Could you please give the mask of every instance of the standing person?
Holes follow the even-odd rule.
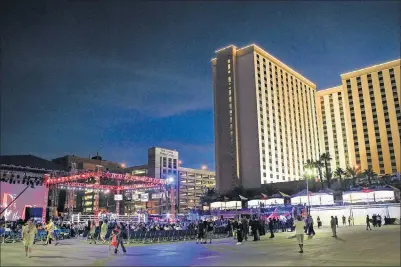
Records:
[[[259,234],[264,236],[265,234],[265,222],[260,216],[259,220],[260,228]]]
[[[366,230],[370,229],[371,230],[372,230],[370,224],[370,219],[368,214],[366,217]]]
[[[116,229],[117,231],[117,246],[115,248],[114,253],[117,254],[120,244],[124,254],[126,254],[126,249],[123,243],[123,240],[125,233],[126,235],[125,228],[122,222],[120,222]]]
[[[108,224],[106,220],[104,221],[103,222],[101,226],[100,237],[103,243],[107,242],[106,241],[105,237],[106,237],[108,229]]]
[[[300,249],[299,253],[303,253],[303,249],[304,231],[304,223],[301,217],[301,216],[298,215],[295,223],[295,227],[296,237],[298,244],[300,248]]]
[[[335,218],[336,227],[338,227],[338,217],[336,215]]]
[[[381,215],[378,215],[377,218],[377,222],[379,227],[381,227],[382,223],[382,220]]]
[[[249,227],[247,219],[245,217],[242,219],[243,231],[243,237],[245,241],[247,241],[247,237],[249,232]]]
[[[349,216],[348,219],[349,226],[351,226],[351,216]]]
[[[204,225],[202,220],[200,220],[198,226],[198,233],[196,241],[196,243],[197,245],[199,240],[202,245],[204,238]]]
[[[228,233],[227,237],[231,237],[233,232],[232,227],[231,221],[230,218],[227,222],[227,229]]]
[[[314,237],[315,233],[313,226],[314,222],[312,216],[308,215],[308,223],[309,227],[308,231],[308,235],[313,235]]]
[[[321,221],[319,215],[317,218],[318,228],[319,230],[322,225]]]
[[[257,233],[258,229],[258,225],[257,220],[254,219],[256,218],[252,219],[251,224],[250,222],[252,234],[254,238],[253,242],[254,241],[258,241],[258,237]]]
[[[274,222],[272,218],[271,217],[269,221],[269,225],[270,237],[268,238],[272,238],[276,237],[274,235]]]
[[[332,216],[331,217],[330,225],[331,227],[332,233],[332,237],[337,237],[336,232],[336,227],[337,227],[335,218]]]
[[[239,220],[237,226],[236,224],[237,230],[236,228],[237,236],[237,244],[235,245],[238,245],[242,244],[243,238],[243,225],[241,220]]]
[[[215,229],[213,221],[210,218],[209,221],[207,225],[207,235],[205,241],[205,243],[207,243],[207,239],[209,239],[209,243],[210,245],[212,240],[214,229]]]
[[[346,218],[343,214],[342,219],[343,226],[346,226]]]
[[[37,233],[37,229],[34,223],[33,224],[33,219],[31,220],[29,220],[27,225],[25,226],[24,227],[22,231],[22,237],[25,250],[26,256],[30,257],[31,253],[32,253],[32,249],[34,242],[35,236]]]
[[[89,244],[92,244],[92,240],[96,246],[95,234],[96,230],[96,224],[94,220],[90,223],[89,229],[90,228],[88,236],[89,240],[90,238],[91,240]]]

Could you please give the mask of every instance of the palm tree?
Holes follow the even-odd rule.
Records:
[[[339,178],[341,187],[341,191],[343,189],[343,185],[342,176],[345,175],[345,171],[342,168],[338,167],[335,171],[335,176]]]
[[[203,195],[201,196],[200,201],[203,207],[203,204],[207,204],[209,207],[209,212],[211,209],[211,203],[217,200],[218,196],[218,194],[215,188],[207,188]]]
[[[320,157],[320,160],[324,162],[325,170],[325,174],[327,182],[328,188],[330,188],[330,182],[331,176],[329,174],[329,163],[332,159],[330,154],[329,152],[325,152],[327,153],[323,153]]]
[[[368,169],[365,169],[363,174],[365,175],[368,180],[369,185],[371,186],[372,184],[372,178],[373,178],[377,175],[370,166]]]
[[[356,186],[356,180],[359,173],[359,172],[358,168],[353,167],[349,166],[347,166],[346,170],[346,174],[350,177],[351,177],[353,182],[353,186]]]
[[[321,183],[322,189],[324,186],[323,179],[322,168],[324,167],[323,163],[319,160],[315,161],[314,162],[314,167],[318,169],[319,177]]]

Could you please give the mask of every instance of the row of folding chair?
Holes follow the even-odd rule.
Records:
[[[2,239],[1,242],[7,243],[11,243],[20,242],[21,240],[21,231],[13,232],[15,231],[2,231],[1,235]]]
[[[191,239],[194,239],[196,236],[196,231],[194,230],[165,230],[163,231],[132,231],[130,232],[129,241],[132,242],[140,242],[144,243],[161,242],[166,242],[183,241]]]

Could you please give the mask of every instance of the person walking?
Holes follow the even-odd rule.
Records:
[[[366,217],[366,230],[369,230],[367,229],[372,230],[370,224],[370,219],[368,214]]]
[[[349,226],[351,226],[351,216],[349,216],[348,219]]]
[[[51,241],[52,239],[55,240],[55,246],[58,245],[58,242],[56,238],[55,231],[55,226],[51,218],[50,217],[48,224],[46,225],[46,229],[48,233],[47,235],[46,244],[51,244]]]
[[[32,218],[31,220],[29,220],[27,225],[25,226],[24,227],[22,231],[22,238],[25,250],[25,252],[26,256],[30,257],[32,252],[32,248],[34,243],[35,236],[37,233],[37,229],[34,223]]]
[[[342,219],[343,226],[346,226],[346,218],[343,214]]]
[[[296,239],[298,244],[300,248],[300,249],[299,253],[303,253],[303,249],[304,231],[304,222],[301,217],[301,216],[298,215],[295,223],[295,227]]]
[[[335,218],[332,216],[331,217],[330,225],[331,227],[332,233],[332,237],[337,237],[336,233],[336,229],[337,227]]]
[[[336,215],[335,218],[336,227],[338,227],[338,217]]]
[[[312,216],[308,215],[308,223],[309,227],[308,231],[308,235],[313,235],[314,237],[315,233],[314,228],[313,229],[314,222]]]
[[[96,233],[96,224],[94,220],[93,220],[90,225],[90,230],[88,236],[88,237],[90,240],[89,244],[92,244],[93,241],[96,246],[95,231]]]
[[[100,237],[103,243],[106,243],[106,239],[105,238],[107,234],[108,230],[108,224],[106,220],[104,221],[103,222],[101,226]]]
[[[122,222],[120,222],[120,223],[115,230],[117,230],[117,246],[115,248],[114,253],[117,254],[119,246],[121,246],[122,249],[124,254],[126,254],[126,249],[123,243],[123,240],[125,233],[126,235],[125,228]]]

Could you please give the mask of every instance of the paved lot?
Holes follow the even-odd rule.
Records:
[[[126,255],[117,256],[108,254],[108,248],[104,245],[91,245],[75,240],[65,240],[58,246],[47,246],[35,245],[32,258],[25,257],[21,243],[1,245],[1,256],[0,260],[1,266],[74,266],[160,266],[285,266],[298,266],[302,265],[315,266],[400,266],[400,226],[388,226],[367,231],[361,226],[338,228],[338,239],[332,238],[329,229],[319,229],[315,237],[305,241],[305,254],[299,254],[296,240],[291,237],[294,233],[280,233],[273,239],[264,236],[260,242],[245,241],[241,246],[236,246],[233,239],[218,240],[212,244],[202,245],[197,245],[193,242],[182,242],[166,244],[158,244],[143,246],[134,246],[128,247]]]

